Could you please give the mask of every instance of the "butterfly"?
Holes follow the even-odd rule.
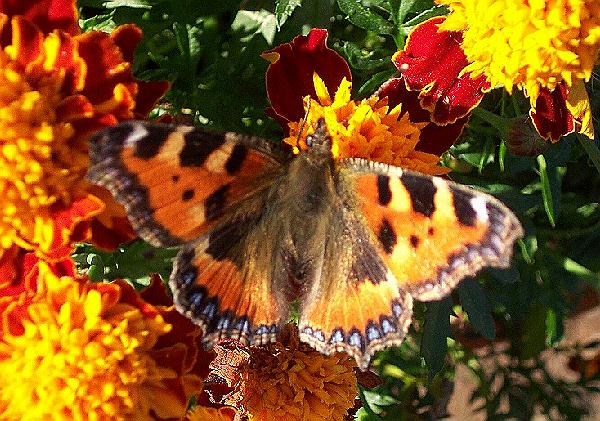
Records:
[[[307,150],[294,155],[286,146],[243,134],[214,133],[184,126],[173,126],[131,121],[100,131],[90,139],[91,165],[87,176],[90,181],[108,188],[126,209],[133,227],[142,239],[156,247],[181,246],[169,282],[177,309],[202,328],[204,345],[210,347],[223,338],[234,338],[247,345],[263,345],[273,341],[293,306],[299,308],[299,339],[326,355],[340,350],[355,358],[359,367],[366,370],[375,351],[402,343],[411,322],[413,300],[434,301],[448,295],[460,280],[485,267],[508,267],[514,242],[523,235],[521,225],[513,213],[496,198],[450,181],[359,158],[335,159],[331,153],[332,140],[322,119],[306,139]]]

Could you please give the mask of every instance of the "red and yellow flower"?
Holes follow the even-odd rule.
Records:
[[[450,14],[446,17],[435,18],[418,25],[409,36],[405,48],[394,57],[395,64],[403,73],[408,89],[418,91],[425,106],[434,106],[442,110],[455,99],[447,87],[449,79],[455,84],[468,84],[482,93],[492,88],[503,87],[510,93],[516,87],[530,99],[530,115],[537,130],[544,139],[556,141],[563,135],[576,131],[593,138],[590,107],[584,82],[589,81],[600,51],[600,4],[595,0],[542,0],[531,2],[520,0],[487,1],[464,0],[437,0],[450,8]]]
[[[174,310],[158,277],[141,296],[127,282],[89,283],[86,279],[75,276],[71,260],[50,265],[30,253],[22,257],[22,275],[20,281],[2,289],[0,304],[0,418],[7,420],[36,419],[158,419],[181,418],[185,413],[189,397],[198,393],[202,387],[202,379],[207,373],[211,356],[198,348],[199,330]]]
[[[95,229],[118,227],[125,216],[122,209],[111,204],[105,207],[106,197],[91,188],[84,180],[88,164],[87,137],[96,130],[122,120],[145,116],[167,87],[166,82],[146,83],[134,80],[131,69],[132,50],[141,38],[141,31],[133,25],[125,25],[116,29],[112,35],[96,31],[81,34],[78,26],[75,2],[62,0],[40,1],[5,1],[0,6],[0,138],[0,255],[14,253],[14,247],[34,251],[38,256],[51,260],[60,260],[70,253],[72,243],[90,237],[91,220],[106,210]]]
[[[332,139],[334,156],[341,158],[359,157],[400,166],[429,174],[443,174],[449,170],[439,165],[440,155],[459,137],[467,118],[445,123],[445,127],[433,122],[431,113],[414,100],[417,96],[392,80],[382,86],[376,95],[361,101],[351,99],[351,74],[348,66],[341,56],[326,46],[327,31],[313,28],[307,36],[296,37],[292,42],[281,45],[262,55],[271,62],[266,77],[267,92],[272,106],[267,112],[280,122],[288,134],[284,141],[299,150],[305,148],[306,135],[312,133],[320,119],[324,119]]]

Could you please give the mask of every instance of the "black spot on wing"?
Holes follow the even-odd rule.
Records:
[[[205,210],[205,219],[209,221],[214,220],[222,211],[225,205],[227,193],[229,189],[229,185],[226,184],[216,190],[207,197],[204,204]]]
[[[149,159],[155,157],[158,153],[170,134],[174,131],[173,127],[164,125],[148,125],[143,126],[147,134],[137,140],[135,144],[134,156],[144,159]]]
[[[176,183],[179,181],[180,177],[179,175],[172,175],[172,180],[175,184]]]
[[[180,164],[185,167],[194,166],[202,166],[211,153],[223,145],[225,138],[223,134],[217,134],[196,130],[184,134],[184,146],[180,153]]]
[[[455,213],[459,223],[465,226],[474,226],[476,223],[477,215],[475,210],[472,206],[470,201],[475,196],[468,192],[464,191],[451,187],[450,189],[452,196]]]
[[[415,235],[411,235],[409,239],[412,247],[415,248],[417,248],[418,247],[420,243],[420,239],[419,237]]]
[[[241,167],[248,153],[248,148],[242,144],[238,143],[234,147],[225,165],[226,170],[228,174],[235,174]]]
[[[378,200],[381,206],[386,206],[391,202],[392,195],[389,183],[390,179],[388,176],[382,175],[378,175],[377,178]]]
[[[192,199],[194,197],[195,193],[194,189],[186,189],[182,194],[182,200],[184,201],[188,201]]]
[[[424,216],[429,217],[433,214],[435,210],[434,197],[437,190],[433,182],[432,178],[408,173],[403,173],[400,179],[402,183],[407,190],[410,196],[413,210],[424,215]]]
[[[397,236],[392,226],[389,221],[384,217],[377,236],[383,248],[386,253],[391,254],[393,249],[397,242]]]

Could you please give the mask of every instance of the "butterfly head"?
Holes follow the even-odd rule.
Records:
[[[313,133],[307,136],[305,141],[310,155],[315,158],[330,158],[332,155],[332,140],[324,120],[320,118]]]

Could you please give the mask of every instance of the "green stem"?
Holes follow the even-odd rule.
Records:
[[[600,172],[600,151],[593,141],[581,135],[577,135],[577,138],[580,144],[583,148],[594,165],[599,174]]]
[[[504,138],[508,128],[508,119],[507,119],[480,107],[476,107],[473,111],[474,114],[491,125],[498,130]]]

